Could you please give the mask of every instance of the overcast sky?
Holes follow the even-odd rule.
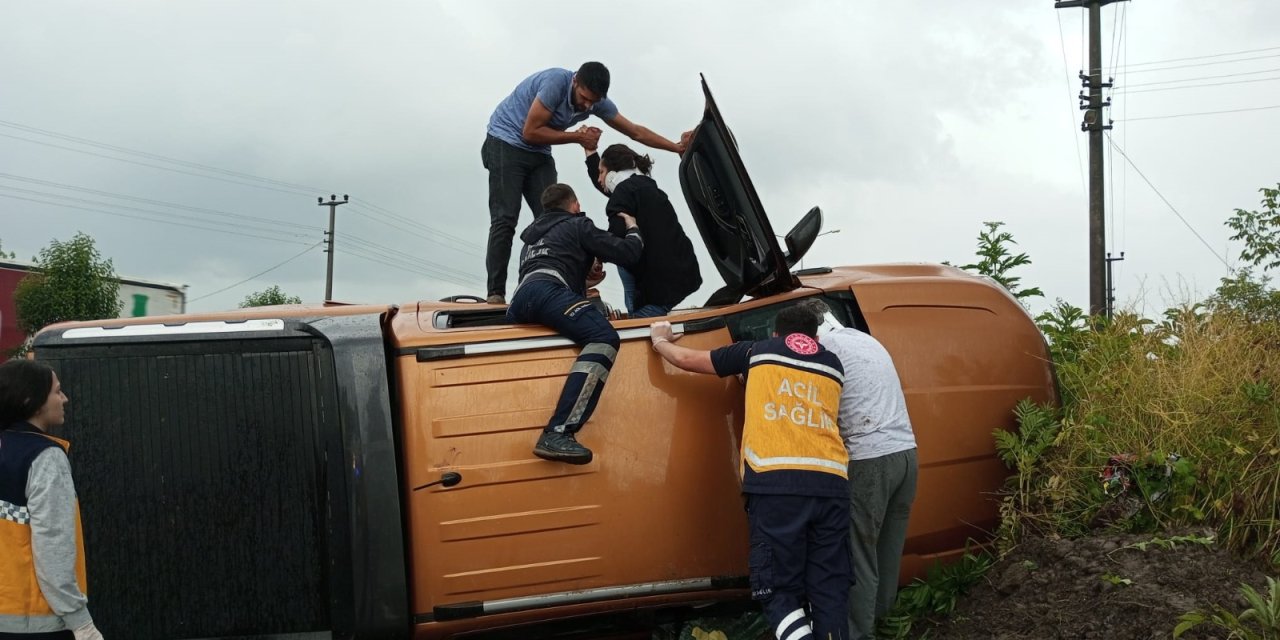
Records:
[[[478,2],[176,2],[7,2],[0,7],[0,243],[27,260],[52,239],[87,232],[123,276],[188,284],[189,311],[225,309],[273,283],[311,302],[323,298],[325,257],[318,246],[328,214],[315,197],[349,193],[354,204],[339,207],[334,298],[351,301],[403,303],[458,293],[482,294],[488,213],[480,148],[492,108],[532,71],[599,59],[612,71],[611,96],[625,116],[671,138],[698,122],[703,105],[697,74],[705,73],[777,232],[784,233],[813,205],[822,206],[830,234],[819,239],[804,266],[970,260],[982,221],[1002,220],[1034,262],[1020,274],[1052,297],[1087,306],[1087,140],[1079,129],[1077,70],[1083,68],[1082,9],[1054,10],[1052,1],[935,0],[912,2]],[[1269,1],[1134,0],[1103,8],[1104,61],[1116,78],[1113,140],[1201,237],[1203,243],[1118,154],[1108,154],[1108,248],[1127,255],[1116,271],[1119,300],[1148,313],[1212,290],[1239,252],[1223,222],[1236,207],[1258,208],[1258,188],[1280,183],[1280,108],[1280,84],[1280,3]],[[589,188],[578,146],[555,148],[561,180],[577,188],[587,212],[602,213],[605,199]],[[653,150],[655,179],[672,197],[695,246],[702,244],[680,195],[674,154]],[[722,283],[704,257],[701,301]],[[1181,117],[1164,116],[1246,109],[1234,113]],[[625,141],[608,128],[601,144]],[[238,283],[295,256],[294,260],[259,277]],[[620,303],[616,284],[605,295]]]

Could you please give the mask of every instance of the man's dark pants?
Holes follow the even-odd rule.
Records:
[[[757,494],[747,494],[750,548],[748,557],[752,597],[761,602],[764,614],[777,638],[812,638],[824,640],[846,640],[848,630],[848,593],[853,580],[849,554],[849,506],[847,498]],[[804,634],[807,627],[812,636]]]
[[[570,290],[560,282],[539,279],[527,282],[518,287],[508,308],[507,319],[512,322],[543,324],[583,347],[572,366],[553,414],[545,430],[574,434],[588,421],[597,404],[614,362],[620,341],[618,333],[590,301]],[[847,538],[847,514],[842,524]]]
[[[518,148],[489,135],[482,146],[482,161],[489,174],[489,198],[490,224],[486,260],[488,295],[505,295],[513,239],[519,219],[522,196],[536,218],[542,211],[540,198],[543,191],[557,180],[557,171],[551,155]]]

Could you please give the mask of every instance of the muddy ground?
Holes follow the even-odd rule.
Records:
[[[916,624],[912,636],[943,640],[954,639],[1091,638],[1126,639],[1170,638],[1181,614],[1218,604],[1237,614],[1247,607],[1238,590],[1243,582],[1264,593],[1267,569],[1261,561],[1241,559],[1217,546],[1188,541],[1177,542],[1174,535],[1103,535],[1076,540],[1028,540],[1002,559],[986,574],[986,579],[961,599],[951,617],[935,624]],[[1182,638],[1225,638],[1227,634],[1206,624],[1186,633]],[[1210,533],[1189,531],[1179,534],[1191,538],[1206,538]],[[1151,542],[1154,537],[1166,542]]]

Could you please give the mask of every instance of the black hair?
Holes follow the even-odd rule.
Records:
[[[0,429],[16,422],[25,421],[36,415],[46,403],[53,386],[54,371],[47,364],[24,359],[14,359],[0,365]]]
[[[634,169],[645,175],[649,175],[653,164],[652,159],[647,155],[640,155],[624,144],[614,144],[607,147],[601,155],[600,162],[611,171],[618,171]]]
[[[820,323],[818,317],[807,304],[802,303],[791,305],[781,310],[775,318],[775,333],[779,336],[785,336],[795,333],[801,333],[810,337],[817,338],[817,330]]]
[[[541,195],[540,201],[544,211],[555,209],[567,210],[570,204],[577,199],[576,194],[570,186],[560,183],[549,185]]]
[[[610,72],[602,63],[593,61],[582,64],[576,75],[578,83],[602,99],[606,98],[610,84]]]

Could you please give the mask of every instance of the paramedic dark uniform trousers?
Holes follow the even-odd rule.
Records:
[[[838,357],[822,348],[812,336],[794,333],[768,340],[736,343],[710,352],[712,363],[719,376],[746,373],[745,412],[741,449],[742,489],[747,498],[750,547],[748,556],[752,598],[760,602],[777,640],[845,640],[848,636],[848,595],[852,580],[850,552],[847,453],[839,433],[837,419],[844,373]]]
[[[747,503],[750,538],[750,562],[752,596],[761,602],[766,618],[775,624],[774,634],[779,640],[798,639],[809,637],[822,640],[847,638],[847,594],[850,583],[849,500],[838,498],[759,494],[747,494]],[[803,634],[806,621],[812,624],[812,636]],[[811,604],[811,611],[806,611],[805,603]]]

